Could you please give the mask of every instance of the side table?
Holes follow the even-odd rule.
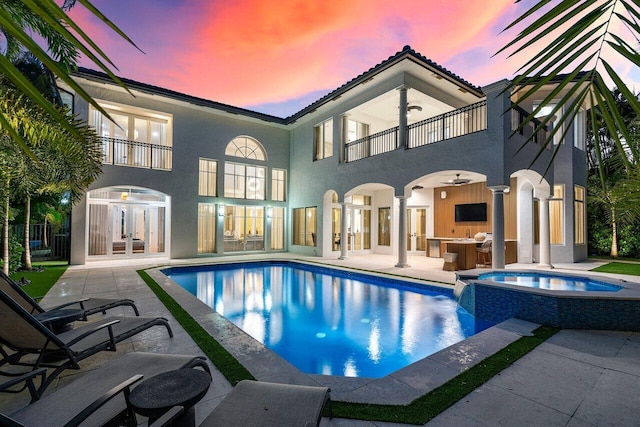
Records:
[[[146,379],[133,389],[129,396],[129,403],[136,413],[148,417],[150,424],[174,406],[184,406],[184,411],[174,422],[174,426],[195,427],[195,412],[194,405],[204,397],[211,383],[211,378],[208,373],[199,369],[183,368],[162,373]]]

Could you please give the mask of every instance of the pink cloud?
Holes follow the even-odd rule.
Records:
[[[307,94],[333,90],[409,44],[417,51],[474,84],[482,85],[512,76],[522,60],[507,60],[505,55],[491,56],[515,34],[515,30],[501,35],[501,30],[526,7],[521,4],[514,6],[512,0],[492,0],[489,8],[486,0],[395,0],[353,0],[346,2],[299,0],[262,0],[210,1],[206,0],[137,2],[126,0],[95,0],[95,4],[133,39],[146,54],[141,54],[102,24],[89,17],[79,3],[72,14],[115,62],[122,76],[193,95],[238,106],[282,103],[300,98]]]

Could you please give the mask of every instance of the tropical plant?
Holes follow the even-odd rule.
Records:
[[[5,225],[8,225],[8,216],[11,196],[18,197],[25,201],[25,209],[24,268],[30,269],[29,236],[30,199],[35,194],[61,194],[68,191],[72,201],[78,200],[87,186],[97,177],[101,170],[101,154],[99,150],[99,138],[93,129],[77,118],[67,115],[63,107],[59,110],[66,121],[64,125],[37,104],[9,84],[0,84],[0,109],[25,142],[29,151],[36,159],[47,159],[39,162],[21,150],[13,143],[7,132],[0,132],[0,162],[2,166],[0,174],[1,181],[0,190],[5,208]],[[8,234],[4,232],[4,248],[8,247]],[[5,268],[7,267],[9,254],[5,253]],[[69,132],[67,127],[72,127],[75,131]]]
[[[638,198],[640,191],[640,170],[635,163],[631,163],[631,167],[626,167],[629,161],[629,150],[619,151],[614,138],[606,127],[597,128],[597,134],[591,125],[587,136],[588,186],[589,203],[597,206],[598,210],[597,221],[603,222],[609,226],[609,235],[606,239],[609,243],[609,255],[616,258],[620,253],[620,239],[623,235],[622,230],[629,230],[640,218],[640,205]],[[627,100],[617,88],[610,92],[612,97],[616,102],[616,107],[629,132],[629,138],[625,142],[627,147],[636,148],[640,146],[640,142],[638,128],[640,123],[639,116],[630,108]],[[597,246],[602,246],[601,242],[595,242]],[[595,232],[589,233],[594,236]]]
[[[616,59],[636,67],[640,66],[640,56],[635,48],[640,40],[640,3],[636,0],[540,0],[505,29],[510,30],[532,20],[516,37],[498,52],[511,51],[509,57],[529,50],[538,52],[524,62],[517,72],[521,74],[513,80],[512,87],[523,92],[517,100],[518,104],[532,98],[543,85],[553,82],[556,86],[528,116],[522,126],[534,125],[537,130],[548,125],[557,116],[556,125],[541,148],[540,153],[551,143],[555,135],[562,130],[566,131],[582,105],[591,106],[591,120],[597,153],[602,153],[603,149],[600,145],[599,130],[605,127],[618,151],[629,153],[622,160],[625,168],[630,169],[638,166],[639,154],[637,147],[629,147],[630,134],[613,97],[601,75],[607,76],[629,102],[629,107],[640,116],[640,103],[611,64]],[[546,104],[555,104],[553,110],[536,125],[534,119]],[[604,182],[604,171],[600,178]],[[555,146],[554,156],[559,147]]]
[[[1,0],[0,5],[0,42],[3,37],[4,52],[0,55],[0,71],[19,91],[27,96],[40,108],[57,120],[66,131],[76,137],[81,137],[76,128],[65,119],[65,113],[43,95],[37,88],[12,62],[21,51],[25,50],[30,52],[57,78],[63,81],[84,99],[108,117],[109,116],[91,96],[71,78],[70,72],[81,54],[108,75],[115,82],[126,89],[124,85],[109,68],[117,69],[106,55],[70,17],[67,12],[78,2],[121,37],[137,48],[135,44],[114,24],[87,0],[64,0],[61,7],[53,0]],[[28,154],[33,155],[19,130],[6,114],[4,110],[0,110],[0,126],[16,145]],[[46,43],[46,48],[40,47],[40,38]]]

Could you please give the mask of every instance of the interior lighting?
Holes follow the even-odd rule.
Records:
[[[218,216],[219,216],[223,217],[225,214],[225,205],[221,204],[219,204],[218,207]]]

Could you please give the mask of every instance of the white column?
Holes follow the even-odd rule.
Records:
[[[341,223],[340,250],[341,254],[339,258],[341,260],[348,258],[347,249],[348,245],[347,214],[347,202],[341,202]]]
[[[551,248],[550,241],[550,230],[549,207],[549,197],[541,197],[539,200],[539,223],[540,227],[539,246],[540,257],[539,261],[538,268],[553,268],[550,261],[550,252]]]
[[[399,201],[399,216],[398,220],[399,228],[399,237],[398,242],[399,246],[398,255],[398,262],[395,267],[405,268],[410,266],[407,262],[407,234],[406,211],[406,196],[396,196]]]
[[[339,147],[340,145],[339,162],[343,164],[346,160],[345,147],[348,142],[348,115],[344,114],[341,118],[341,125],[340,130],[341,128],[340,142]]]
[[[492,246],[492,268],[497,269],[505,269],[505,248],[504,225],[504,195],[503,193],[506,186],[498,186],[490,188],[493,197],[492,202],[492,233],[493,237]]]
[[[406,149],[408,140],[407,135],[408,131],[407,124],[407,87],[403,86],[399,88],[400,95],[399,106],[399,120],[398,143],[398,148]]]

